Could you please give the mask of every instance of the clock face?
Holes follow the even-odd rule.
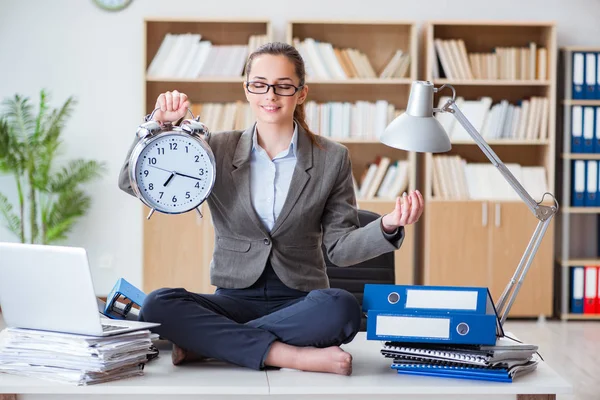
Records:
[[[138,159],[135,170],[138,188],[141,194],[152,208],[162,212],[173,213],[180,213],[188,211],[198,206],[209,194],[213,180],[214,169],[208,154],[197,141],[184,135],[169,134],[162,135],[151,141],[142,151]]]

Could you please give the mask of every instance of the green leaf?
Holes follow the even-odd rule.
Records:
[[[59,240],[63,240],[70,231],[73,225],[79,217],[83,216],[88,209],[91,203],[90,197],[80,190],[70,190],[61,193],[51,207],[47,217],[46,236],[43,240],[44,243],[51,243]]]
[[[13,212],[13,206],[9,203],[8,199],[4,195],[0,193],[0,213],[5,220],[6,226],[12,233],[18,237],[20,237],[20,230],[21,222],[19,216]]]
[[[6,119],[0,119],[0,172],[22,171],[24,168],[24,160],[23,162],[24,147],[18,138]]]
[[[28,140],[35,132],[35,119],[32,113],[32,107],[29,102],[29,98],[24,98],[17,94],[12,98],[5,100],[4,104],[6,109],[5,112],[5,116],[8,122],[15,130],[17,135],[24,139]]]
[[[105,169],[105,164],[94,161],[86,161],[81,159],[77,159],[70,162],[54,175],[50,178],[48,188],[50,192],[56,193],[76,187],[77,185],[85,183],[95,178],[100,176]]]

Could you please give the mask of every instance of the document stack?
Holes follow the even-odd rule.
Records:
[[[75,385],[89,385],[141,375],[146,362],[158,353],[152,345],[150,330],[144,330],[104,337],[90,336],[16,328],[5,328],[0,334],[0,372],[39,378]]]
[[[538,365],[537,346],[522,344],[507,337],[504,333],[488,289],[473,287],[417,286],[365,284],[362,310],[367,313],[367,340],[379,340],[385,344],[381,352],[385,356],[393,359],[392,367],[399,373],[509,382],[514,378],[534,370]]]
[[[430,345],[424,344],[393,342],[386,342],[381,352],[386,357],[393,359],[391,367],[401,374],[407,374],[506,382],[512,382],[514,378],[532,371],[536,368],[540,358],[536,353],[538,346],[523,344],[504,337],[498,339],[497,345],[491,346]]]

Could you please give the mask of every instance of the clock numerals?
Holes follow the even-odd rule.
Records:
[[[199,155],[195,155],[195,162],[198,163],[199,161],[199,157],[200,159]]]
[[[186,192],[185,197],[187,199],[189,199],[191,197],[190,192]]]
[[[164,154],[163,155],[165,154],[165,150],[164,147],[159,147],[158,149],[157,147],[158,155]]]
[[[154,188],[153,182],[152,184],[151,182],[148,186],[149,190],[153,190]]]
[[[162,198],[164,194],[164,192],[159,192],[159,199],[163,199]]]
[[[205,169],[201,168],[199,170],[199,175],[202,176],[204,175],[204,170]]]
[[[199,182],[196,182],[195,186],[193,187],[197,188],[200,188]]]
[[[173,196],[172,201],[174,203],[178,202],[177,201],[177,200],[176,196]]]
[[[170,145],[170,150],[177,150],[177,143],[172,142],[168,144]]]
[[[149,171],[147,170],[145,170],[143,171],[144,177],[147,177],[149,173]]]
[[[155,165],[157,164],[157,160],[156,157],[152,157],[148,158],[148,160],[150,165]]]

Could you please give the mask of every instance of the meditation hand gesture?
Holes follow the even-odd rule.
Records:
[[[383,217],[382,222],[384,231],[388,233],[393,233],[398,227],[412,224],[418,221],[423,212],[424,204],[424,200],[421,193],[417,190],[407,195],[405,191],[402,197],[397,197],[395,207],[393,211]]]

